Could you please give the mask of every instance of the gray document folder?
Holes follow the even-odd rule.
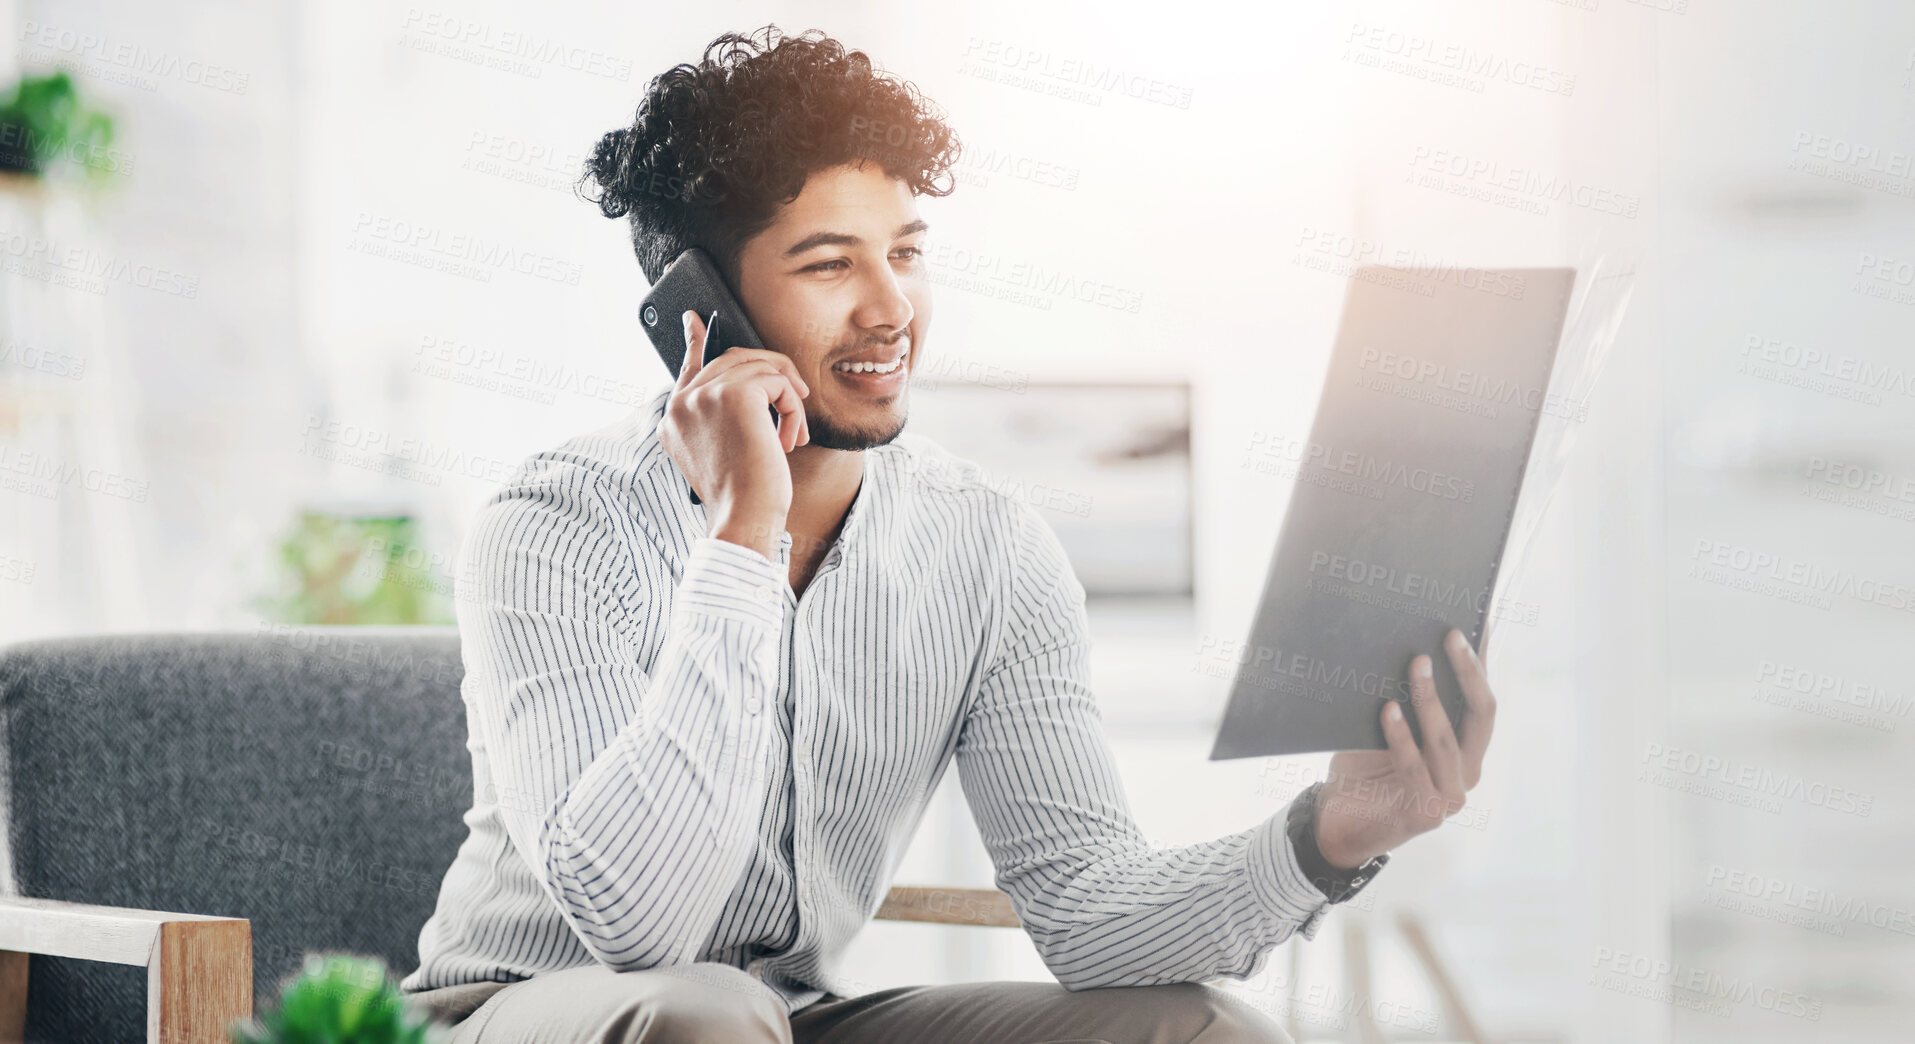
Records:
[[[1234,678],[1212,760],[1335,750],[1386,749],[1380,713],[1386,699],[1400,699],[1420,743],[1416,712],[1407,704],[1409,663],[1418,652],[1433,656],[1437,691],[1453,725],[1461,724],[1465,702],[1441,642],[1456,627],[1478,645],[1492,610],[1492,594],[1539,418],[1554,405],[1547,386],[1574,279],[1573,268],[1439,271],[1363,267],[1353,273],[1338,336],[1308,443],[1254,447],[1296,482],[1248,639],[1233,650]]]

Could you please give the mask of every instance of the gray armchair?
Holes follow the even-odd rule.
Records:
[[[251,1013],[254,993],[268,996],[309,951],[344,951],[381,957],[400,975],[417,966],[417,934],[435,905],[439,884],[467,831],[461,819],[472,798],[457,632],[450,628],[263,628],[256,632],[113,635],[20,642],[0,652],[0,1041],[223,1041],[228,1020]],[[1015,927],[1009,900],[993,890],[893,888],[878,918]]]

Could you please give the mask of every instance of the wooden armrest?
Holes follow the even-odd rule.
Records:
[[[232,1021],[252,1016],[253,969],[250,923],[244,919],[96,906],[42,899],[0,897],[0,1042],[20,1041],[24,1037],[28,953],[147,967],[148,971],[148,1042],[222,1042]]]
[[[890,920],[998,927],[1019,927],[1020,923],[1008,896],[994,889],[969,889],[896,886],[891,888],[875,917]]]

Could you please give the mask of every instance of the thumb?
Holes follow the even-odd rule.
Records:
[[[676,385],[681,389],[687,386],[701,369],[706,330],[704,323],[694,310],[686,310],[681,314],[686,347]]]

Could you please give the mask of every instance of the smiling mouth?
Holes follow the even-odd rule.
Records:
[[[832,366],[832,371],[837,374],[868,379],[881,378],[896,374],[903,370],[912,352],[912,343],[908,337],[902,337],[900,342],[889,347],[898,353],[895,357],[885,361],[859,360],[840,361]]]
[[[833,367],[834,371],[841,373],[883,375],[893,373],[902,367],[909,353],[907,349],[906,353],[888,363],[858,362],[840,362]]]

